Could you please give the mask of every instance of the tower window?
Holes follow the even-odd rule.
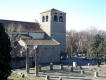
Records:
[[[59,22],[63,22],[63,17],[61,15],[59,18]]]
[[[43,15],[42,20],[42,22],[45,22],[45,17]]]
[[[48,22],[48,16],[46,16],[46,22]]]
[[[56,14],[54,17],[54,21],[57,22],[58,22],[58,18]]]

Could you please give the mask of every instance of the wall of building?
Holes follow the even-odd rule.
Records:
[[[39,48],[38,59],[39,63],[46,63],[55,62],[55,63],[60,61],[60,46],[58,45],[39,45],[38,48]],[[33,55],[33,61],[35,61],[35,52],[34,50],[31,54],[32,57]],[[31,48],[31,47],[30,46],[30,48]]]
[[[61,13],[63,15],[60,15],[60,13],[54,14],[56,13],[54,12],[52,12],[51,15],[52,16],[51,23],[51,32],[54,33],[52,32],[57,33],[66,33],[66,14],[65,13]],[[59,19],[60,16],[64,17],[63,18],[63,22],[60,22]],[[58,20],[56,21],[54,21],[54,16],[56,15],[58,18]]]
[[[60,43],[61,43],[60,46],[61,52],[63,52],[63,54],[66,50],[66,38],[65,33],[54,33],[56,34],[52,34],[52,37],[57,41]]]
[[[33,37],[33,39],[44,39],[44,35],[46,34],[42,33],[29,33],[29,36]]]
[[[41,63],[43,63],[48,62],[46,63],[55,62],[59,62],[60,60],[60,47],[58,46],[38,46],[40,47],[39,54],[39,62]]]
[[[46,13],[41,13],[40,17],[41,15],[40,23],[42,27],[42,28],[48,35],[56,40],[60,43],[61,43],[60,47],[61,45],[61,52],[64,52],[62,53],[66,52],[66,13],[62,12],[44,12]],[[47,16],[48,14],[48,22],[42,22],[42,18],[43,16]],[[63,17],[63,21],[61,22],[59,21],[59,17],[62,16]],[[57,22],[56,20],[55,22],[54,19],[55,14],[58,18]]]
[[[52,17],[55,15],[57,15],[58,18],[61,16],[63,17],[63,22],[59,22],[59,18],[57,22],[54,21],[54,18],[52,18],[51,23],[51,36],[56,40],[61,43],[60,47],[61,45],[61,52],[65,52],[66,50],[66,14],[64,13],[62,13],[62,15],[59,14],[61,13],[54,14],[56,13],[51,13]]]
[[[40,15],[40,25],[41,27],[45,32],[46,33],[50,36],[51,34],[51,27],[50,29],[51,23],[51,15],[50,17],[51,13],[49,12],[41,14]],[[42,20],[43,15],[45,17],[45,21],[43,23]],[[48,21],[46,23],[46,16],[48,16]]]

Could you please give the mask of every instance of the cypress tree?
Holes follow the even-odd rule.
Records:
[[[0,80],[7,80],[8,76],[11,74],[11,66],[10,68],[11,56],[10,54],[11,50],[11,46],[10,39],[8,35],[5,31],[4,27],[2,23],[0,23]]]

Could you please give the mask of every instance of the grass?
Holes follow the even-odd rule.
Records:
[[[24,78],[22,78],[16,75],[12,74],[9,76],[9,78],[22,80],[27,80]],[[44,80],[44,78],[42,77],[37,77],[30,75],[26,76],[30,79],[40,80]]]
[[[25,80],[25,79],[20,77],[16,75],[11,74],[9,77],[10,78],[14,79]]]

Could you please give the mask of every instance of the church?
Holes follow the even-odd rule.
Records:
[[[11,53],[11,55],[13,54],[17,54],[19,53],[23,55],[25,52],[25,48],[24,50],[25,45],[28,49],[29,47],[29,52],[30,58],[31,56],[34,60],[35,53],[34,46],[38,46],[39,51],[38,54],[38,59],[39,63],[43,63],[58,62],[60,61],[60,56],[61,54],[65,54],[66,52],[66,13],[59,10],[52,8],[54,9],[47,10],[49,11],[45,11],[41,13],[40,14],[40,22],[26,22],[22,21],[6,20],[0,19],[0,24],[1,22],[4,26],[6,31],[9,35],[10,36],[10,40],[14,42],[13,46],[17,45],[17,42],[20,46],[21,44],[21,48],[17,50],[18,52]],[[24,47],[23,46],[24,44]]]

